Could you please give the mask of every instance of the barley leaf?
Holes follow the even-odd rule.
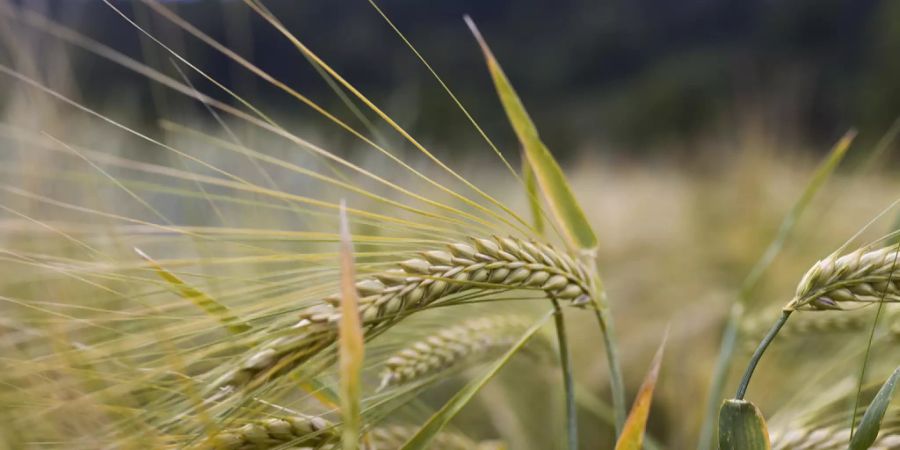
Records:
[[[541,327],[554,315],[552,309],[527,330],[511,348],[488,369],[485,374],[469,383],[455,394],[443,407],[430,417],[426,423],[403,445],[399,450],[423,450],[429,448],[432,441],[440,432],[480,390],[486,384],[498,373]]]
[[[880,389],[866,410],[860,423],[850,442],[849,450],[864,450],[869,448],[873,444],[877,437],[886,411],[891,402],[896,386],[900,377],[900,367],[898,367]]]
[[[745,400],[729,399],[724,401],[720,409],[719,424],[719,448],[733,450],[771,450],[766,422],[758,408],[752,403]]]
[[[232,334],[238,334],[250,330],[251,326],[236,316],[231,310],[208,295],[190,285],[173,273],[167,270],[140,249],[134,247],[134,251],[149,264],[162,279],[166,281],[184,298],[190,301],[209,315],[215,318]]]
[[[339,327],[340,398],[343,423],[342,432],[342,446],[344,450],[354,450],[358,448],[361,425],[360,388],[360,377],[364,354],[363,334],[358,305],[358,295],[355,284],[355,271],[353,257],[353,251],[345,204],[342,200],[340,207],[340,285],[341,297],[340,302],[341,316]]]
[[[543,215],[541,209],[539,187],[533,170],[529,164],[527,158],[523,153],[522,164],[522,177],[525,184],[527,194],[530,208],[532,215],[533,226],[536,232],[539,236],[543,236],[544,232],[544,228]]]
[[[637,395],[622,432],[616,444],[615,450],[642,450],[644,436],[653,396],[661,365],[668,334],[667,331],[652,361],[650,369],[647,374]]]
[[[536,128],[520,99],[478,30],[470,18],[466,17],[466,21],[484,53],[488,68],[499,97],[511,124],[523,148],[528,164],[531,168],[546,200],[568,243],[571,247],[581,250],[594,250],[597,245],[597,239],[582,209],[576,199],[560,166],[540,138]]]

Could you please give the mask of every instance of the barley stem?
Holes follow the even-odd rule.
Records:
[[[776,322],[761,342],[752,356],[745,372],[739,385],[735,398],[739,400],[743,400],[751,378],[758,363],[764,353],[771,342],[776,336],[788,319],[793,311],[791,310],[784,310],[781,317]]]
[[[551,300],[554,310],[554,316],[558,342],[560,359],[565,391],[567,436],[567,448],[570,450],[578,450],[578,444],[577,408],[575,400],[574,384],[572,363],[568,349],[565,322],[562,310],[555,298]]]
[[[605,307],[595,304],[595,314],[604,339],[604,343],[609,371],[611,391],[615,416],[615,422],[616,438],[620,435],[623,429],[627,414],[626,409],[625,391],[618,354],[618,349],[612,319],[608,309]]]

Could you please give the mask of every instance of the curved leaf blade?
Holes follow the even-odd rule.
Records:
[[[898,367],[886,381],[874,398],[866,410],[860,423],[850,442],[849,450],[864,450],[869,448],[875,441],[877,437],[886,411],[891,402],[897,384],[900,379],[900,367]]]
[[[576,199],[560,166],[540,138],[536,128],[519,97],[472,20],[466,15],[465,20],[482,49],[489,71],[502,104],[510,122],[523,148],[526,159],[538,183],[555,219],[559,224],[568,244],[574,249],[592,251],[597,247],[597,238],[587,219],[585,214]]]

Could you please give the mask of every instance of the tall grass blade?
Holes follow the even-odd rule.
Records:
[[[428,420],[399,450],[421,450],[428,449],[431,442],[440,432],[480,390],[484,386],[494,377],[544,324],[555,314],[552,310],[547,313],[532,326],[522,336],[501,358],[497,359],[484,375],[468,384],[454,395],[441,409],[431,416]]]
[[[361,396],[360,379],[364,356],[363,332],[359,313],[357,289],[355,283],[355,271],[353,259],[353,251],[345,203],[341,201],[340,208],[340,284],[341,297],[340,301],[341,317],[339,324],[339,359],[341,411],[343,420],[342,435],[342,446],[344,450],[356,450],[359,445],[360,430],[362,425],[360,400]]]
[[[643,446],[644,435],[654,392],[657,381],[668,336],[667,331],[653,359],[649,370],[638,393],[622,432],[616,444],[615,450],[641,450]]]
[[[737,298],[723,332],[723,338],[707,400],[706,413],[697,450],[709,450],[713,448],[712,444],[716,415],[730,370],[736,344],[740,340],[738,327],[744,312],[743,306],[747,303],[753,290],[766,270],[770,267],[791,234],[797,222],[822,187],[842,161],[856,135],[856,131],[850,130],[838,141],[812,175],[803,192],[782,221],[774,238],[750,271],[742,284]]]
[[[550,209],[554,219],[569,246],[581,252],[582,257],[595,267],[593,259],[596,252],[597,238],[582,209],[575,197],[562,170],[548,149],[540,139],[536,128],[520,99],[471,18],[466,15],[465,20],[483,51],[488,68],[498,94],[512,126],[523,148],[525,158]],[[604,300],[603,288],[598,274],[595,278],[595,290],[597,294],[594,300],[599,325],[604,337],[610,373],[610,379],[616,416],[616,428],[618,436],[625,421],[624,387],[617,352],[612,319]],[[534,195],[531,205],[534,209],[537,197]]]
[[[540,236],[544,236],[544,226],[543,213],[541,209],[539,187],[534,172],[529,163],[526,156],[523,153],[522,162],[522,176],[526,191],[532,216],[533,226],[536,233]]]
[[[898,367],[886,381],[867,408],[859,425],[851,439],[850,443],[849,450],[864,450],[869,448],[874,442],[878,436],[883,418],[887,409],[891,402],[897,384],[900,379],[900,367]]]
[[[561,168],[548,149],[540,139],[536,128],[520,99],[508,79],[472,20],[467,15],[465,19],[483,51],[489,70],[499,97],[511,124],[523,148],[524,153],[556,221],[560,226],[567,242],[572,248],[590,252],[597,247],[597,239],[582,209],[578,203]]]
[[[232,334],[239,334],[250,330],[252,327],[238,317],[226,306],[220,303],[205,293],[197,289],[185,282],[176,275],[163,267],[140,249],[134,247],[134,251],[152,267],[159,277],[168,282],[181,296],[194,304],[203,311],[217,320]]]

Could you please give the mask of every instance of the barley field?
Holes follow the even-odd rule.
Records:
[[[0,413],[0,449],[507,449],[511,450],[602,449],[900,449],[900,403],[893,391],[900,378],[900,241],[899,120],[882,127],[833,127],[826,145],[773,138],[771,119],[747,106],[747,118],[730,120],[688,147],[663,143],[648,156],[621,156],[597,136],[539,135],[546,112],[534,110],[516,82],[529,74],[504,68],[505,53],[490,44],[497,34],[475,16],[459,18],[453,49],[471,54],[465,74],[482,84],[457,95],[454,78],[442,76],[442,53],[421,52],[392,17],[403,17],[405,3],[350,2],[340,7],[367,12],[365,27],[377,27],[393,40],[368,44],[400,49],[440,100],[440,106],[410,112],[401,75],[381,88],[372,73],[341,69],[362,63],[327,53],[344,40],[290,27],[290,8],[258,0],[217,2],[230,33],[206,32],[211,21],[186,2],[92,0],[83,4],[0,1]],[[248,23],[297,74],[271,72],[252,55]],[[106,13],[108,30],[65,20],[66,11]]]

